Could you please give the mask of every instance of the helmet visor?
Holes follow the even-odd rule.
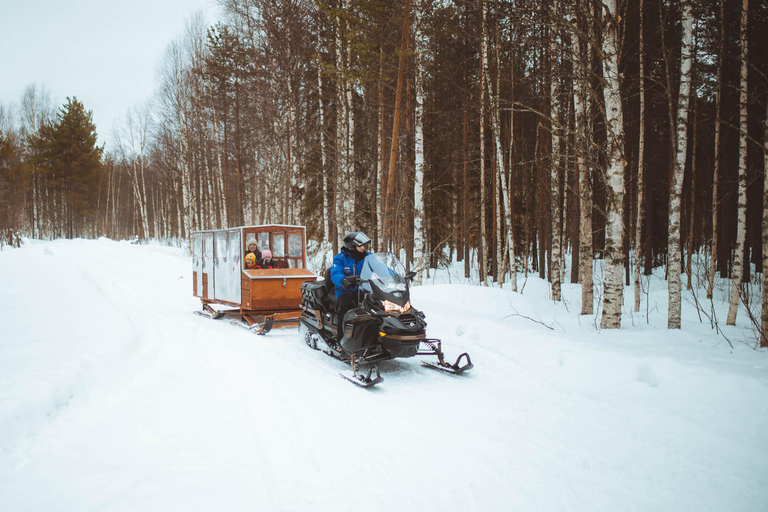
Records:
[[[361,232],[357,232],[354,237],[353,240],[353,244],[356,246],[361,246],[367,243],[371,242],[371,239]]]

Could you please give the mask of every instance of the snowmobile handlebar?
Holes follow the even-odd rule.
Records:
[[[341,284],[343,288],[347,289],[351,288],[355,286],[359,286],[365,281],[358,276],[354,275],[352,276],[348,276],[343,279]]]

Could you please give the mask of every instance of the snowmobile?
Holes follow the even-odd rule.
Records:
[[[447,363],[441,348],[441,340],[426,337],[426,323],[424,313],[412,307],[410,301],[409,284],[416,275],[412,272],[406,272],[399,260],[392,253],[380,252],[370,254],[365,258],[360,275],[347,277],[348,282],[360,287],[358,307],[351,309],[340,322],[336,314],[337,307],[334,283],[330,280],[330,268],[326,271],[324,281],[302,282],[302,313],[299,324],[300,337],[310,348],[322,351],[332,357],[350,364],[351,371],[342,372],[341,376],[362,387],[370,387],[384,380],[375,364],[380,361],[424,355],[437,355],[437,361],[421,361],[424,366],[458,375],[474,367],[468,353],[461,354],[454,364]]]

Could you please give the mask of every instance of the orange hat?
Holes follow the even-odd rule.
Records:
[[[254,254],[255,253],[248,253],[245,257],[245,264],[246,268],[250,269],[254,267],[256,264],[256,258]]]

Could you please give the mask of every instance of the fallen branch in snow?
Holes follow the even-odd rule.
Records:
[[[549,329],[554,331],[554,328],[544,323],[543,321],[534,319],[524,315],[519,314],[515,309],[516,308],[512,307],[513,311],[516,313],[502,317],[505,319],[511,317],[520,317],[524,318],[541,325]]]

